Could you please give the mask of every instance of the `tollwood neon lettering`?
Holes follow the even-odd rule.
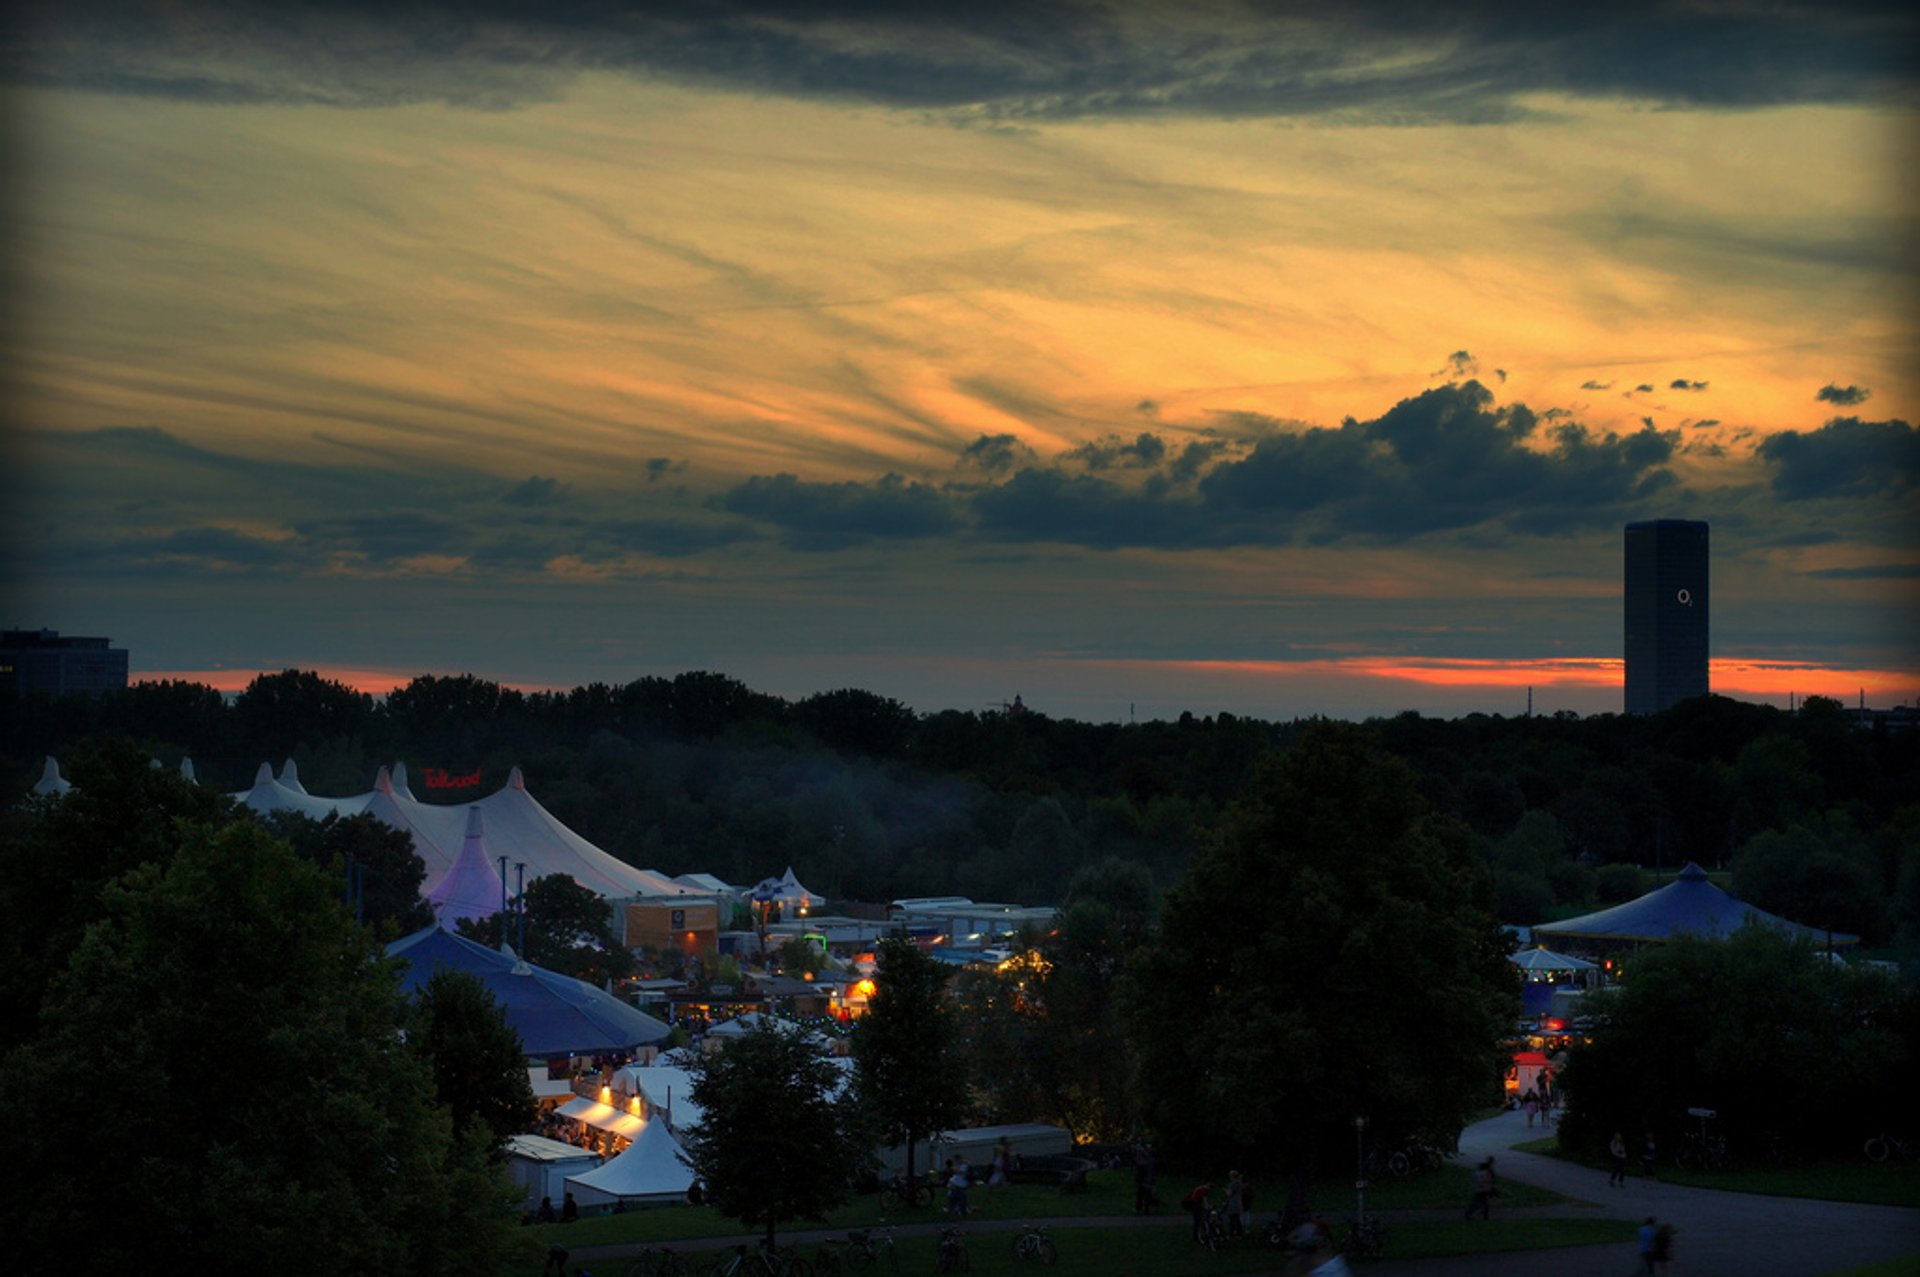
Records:
[[[481,782],[481,771],[477,769],[465,775],[453,775],[444,769],[428,767],[424,769],[424,784],[426,788],[437,789],[464,788],[478,786]]]

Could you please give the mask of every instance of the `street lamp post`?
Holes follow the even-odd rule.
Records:
[[[1364,1221],[1365,1213],[1364,1207],[1365,1191],[1367,1184],[1364,1168],[1364,1134],[1369,1121],[1365,1115],[1356,1115],[1352,1122],[1356,1133],[1356,1221]]]

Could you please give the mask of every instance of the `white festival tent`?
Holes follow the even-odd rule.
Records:
[[[486,849],[481,808],[476,806],[468,809],[468,824],[462,849],[451,868],[425,896],[439,925],[450,928],[459,919],[483,920],[502,910],[504,886]]]
[[[650,1121],[663,1117],[669,1129],[683,1133],[698,1126],[704,1117],[704,1110],[690,1098],[694,1075],[690,1070],[672,1065],[627,1065],[615,1071],[610,1082],[611,1092],[618,1097],[641,1096]]]
[[[800,884],[790,865],[783,876],[776,878],[770,877],[755,885],[749,894],[754,902],[778,904],[785,911],[824,903],[825,897],[809,891]]]
[[[726,1020],[714,1026],[706,1035],[710,1038],[725,1041],[735,1040],[756,1029],[769,1028],[788,1036],[799,1036],[822,1049],[823,1053],[831,1048],[831,1039],[790,1019],[755,1011]]]
[[[409,834],[427,869],[424,888],[430,895],[452,869],[464,848],[470,809],[483,814],[487,848],[496,861],[505,856],[509,873],[518,877],[517,866],[525,864],[525,881],[561,873],[608,899],[707,895],[657,872],[632,867],[575,834],[533,798],[518,767],[512,769],[508,782],[499,790],[466,807],[423,804],[408,791],[404,765],[380,769],[372,792],[339,799],[310,796],[301,788],[291,760],[277,781],[264,763],[251,789],[232,797],[259,812],[293,810],[317,819],[366,813]]]
[[[61,776],[57,762],[52,756],[46,756],[41,777],[32,788],[31,792],[36,795],[61,795],[71,791],[72,785]]]
[[[648,1121],[625,1150],[596,1169],[565,1177],[581,1206],[602,1205],[617,1202],[640,1203],[682,1201],[694,1180],[693,1172],[682,1159],[682,1149],[662,1121]]]

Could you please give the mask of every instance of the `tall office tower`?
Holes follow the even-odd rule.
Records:
[[[1708,523],[1665,519],[1627,524],[1625,531],[1624,601],[1625,605],[1625,710],[1635,715],[1660,712],[1680,700],[1708,693],[1709,577]]]

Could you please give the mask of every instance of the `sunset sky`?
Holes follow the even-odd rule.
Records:
[[[6,379],[4,624],[112,636],[142,673],[242,685],[255,671],[313,667],[379,690],[418,673],[470,673],[535,688],[710,668],[787,697],[858,685],[929,711],[1023,701],[1060,717],[1440,713],[1619,709],[1622,524],[1664,516],[1712,523],[1714,690],[1773,703],[1816,692],[1883,705],[1920,698],[1920,363],[1916,23],[1903,5],[1175,4],[586,3],[263,5],[180,3],[27,5],[4,47]]]

